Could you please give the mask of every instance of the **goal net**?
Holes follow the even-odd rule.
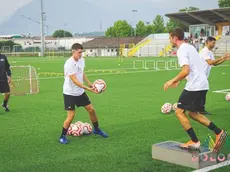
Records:
[[[31,66],[11,66],[12,76],[12,81],[10,85],[12,95],[20,95],[31,94],[35,94],[39,92],[39,81],[37,73],[35,68]]]

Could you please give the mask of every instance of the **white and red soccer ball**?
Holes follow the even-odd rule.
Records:
[[[228,93],[225,97],[226,100],[229,101],[230,101],[230,93]]]
[[[93,86],[96,91],[100,93],[104,91],[105,91],[105,90],[107,86],[105,81],[101,79],[96,79],[98,80],[94,81]]]
[[[72,135],[78,137],[78,136],[82,136],[83,134],[88,135],[92,133],[92,126],[90,124],[81,122],[82,121],[79,121],[75,122],[76,123],[70,125],[68,130],[67,135]]]
[[[83,134],[88,135],[92,133],[92,126],[90,124],[86,123],[85,122],[82,128],[83,132]]]
[[[172,104],[170,103],[165,103],[161,108],[161,112],[164,114],[169,114],[171,112],[172,108]]]
[[[75,136],[79,136],[83,135],[83,131],[81,127],[77,125],[74,125],[72,129],[72,135]]]

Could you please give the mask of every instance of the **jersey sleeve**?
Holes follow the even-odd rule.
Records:
[[[211,60],[211,57],[209,52],[205,50],[205,51],[202,52],[202,55],[201,55],[204,60]]]
[[[178,53],[178,62],[180,66],[181,67],[185,65],[189,65],[189,53],[190,52],[186,51],[186,49],[181,49]]]
[[[75,73],[75,68],[74,64],[67,63],[67,65],[66,63],[64,67],[65,69],[65,75],[69,75],[67,76],[75,74],[76,72]]]

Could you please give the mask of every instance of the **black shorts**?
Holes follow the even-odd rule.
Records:
[[[75,106],[79,107],[83,106],[84,107],[92,103],[90,102],[89,98],[85,92],[82,95],[78,96],[67,95],[63,94],[64,98],[64,102],[65,110],[75,110]]]
[[[10,89],[8,81],[0,81],[0,93],[9,93],[10,91]]]
[[[179,99],[177,107],[181,109],[183,109],[192,112],[203,112],[205,109],[205,102],[207,91],[208,90],[196,91],[190,91],[184,90],[181,95]]]

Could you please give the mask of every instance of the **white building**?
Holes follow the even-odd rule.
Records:
[[[85,50],[85,55],[88,56],[116,56],[121,55],[120,49],[124,49],[128,48],[132,45],[134,45],[141,41],[144,38],[142,37],[129,37],[117,38],[99,37],[101,38],[96,38],[83,44],[83,46]]]
[[[53,49],[64,48],[67,50],[71,49],[71,47],[74,43],[78,43],[82,44],[86,42],[94,39],[94,37],[76,37],[62,38],[46,37],[45,40],[45,45],[46,49]],[[40,37],[33,37],[29,38],[21,38],[13,39],[14,42],[21,45],[23,49],[29,48],[32,47],[40,47],[41,45],[41,41]]]

